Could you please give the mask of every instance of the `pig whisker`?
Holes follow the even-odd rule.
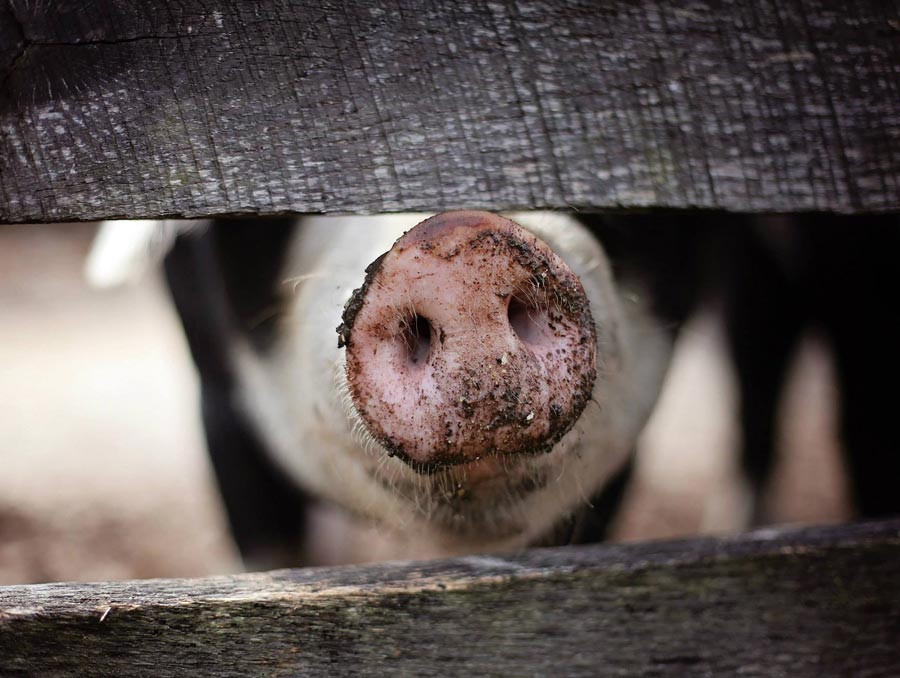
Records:
[[[382,455],[379,460],[377,465],[374,470],[374,474],[377,479],[386,481],[390,486],[393,491],[396,487],[396,475],[392,473],[388,474],[386,467],[389,457],[386,455]],[[369,452],[367,449],[367,455]]]
[[[594,271],[603,267],[605,262],[598,257],[594,257],[585,263],[583,272],[579,274],[582,278],[589,277],[588,275]]]
[[[377,440],[375,440],[367,430],[356,412],[351,399],[348,417],[352,423],[352,435],[357,444],[363,451],[364,455],[377,458],[377,464],[372,470],[372,474],[378,481],[386,484],[389,488],[390,492],[397,495],[406,502],[414,505],[416,514],[428,515],[422,506],[417,485],[413,484],[411,493],[403,490],[399,482],[401,475],[399,468],[390,462],[391,458]],[[405,524],[412,517],[400,521]],[[345,378],[341,384],[346,385]]]
[[[574,483],[577,495],[581,504],[593,507],[589,493],[585,489],[578,474],[574,474]]]
[[[299,287],[306,281],[316,279],[326,279],[332,276],[325,272],[316,271],[287,278],[282,281],[282,285],[291,285],[291,294],[296,294]]]
[[[409,288],[404,290],[404,304],[406,313],[411,317],[413,317],[417,314],[414,302]]]
[[[570,455],[562,455],[559,465],[559,471],[553,483],[559,486],[567,471],[568,462]]]
[[[251,330],[257,329],[267,321],[282,315],[287,315],[289,306],[286,302],[281,302],[270,306],[262,310],[258,313],[249,321],[248,325]]]
[[[363,437],[363,448],[365,456],[373,456],[375,450],[377,446],[376,442],[365,430],[365,428],[361,421],[356,421],[359,428],[360,435]],[[387,457],[386,455],[381,455],[381,465],[386,461]]]
[[[476,319],[476,315],[473,309],[472,303],[473,303],[471,298],[467,298],[465,304],[465,312],[468,317],[471,324],[473,330],[478,329],[478,323]]]
[[[531,285],[524,290],[524,300],[529,308],[541,309],[546,304],[546,295],[542,293],[542,286],[532,282]]]
[[[342,406],[351,425],[351,435],[359,448],[363,450],[363,454],[370,457],[377,457],[378,461],[371,474],[380,482],[387,484],[391,493],[395,494],[414,508],[409,518],[399,518],[399,523],[406,524],[415,514],[430,520],[433,502],[432,485],[428,482],[422,482],[416,477],[411,483],[407,477],[403,485],[399,482],[402,476],[400,468],[390,462],[391,458],[377,440],[373,438],[366,428],[355,409],[343,369],[340,363],[335,371],[335,380]],[[411,490],[406,492],[404,488]]]
[[[419,514],[427,519],[431,519],[434,504],[433,497],[433,490],[432,486],[427,484],[423,485],[417,484],[414,493],[414,501],[415,507]]]
[[[451,494],[451,489],[448,485],[448,474],[440,474],[438,477],[438,486],[439,496],[444,497],[449,497]]]
[[[333,381],[340,405],[347,420],[350,424],[350,432],[351,438],[362,451],[365,456],[372,456],[375,450],[382,451],[381,447],[366,428],[359,415],[353,402],[342,361],[337,361],[335,365]]]
[[[384,281],[377,278],[371,280],[369,284],[373,286],[376,289],[383,292],[387,292],[390,297],[390,290]]]
[[[423,492],[419,488],[415,488],[413,494],[413,502],[415,510],[419,515],[427,515],[427,511],[423,506],[421,501]]]
[[[397,516],[399,526],[405,526],[412,520],[414,515],[426,515],[419,501],[419,495],[415,486],[412,488],[412,492],[405,492],[399,481],[397,468],[389,464],[390,457],[386,454],[382,454],[377,465],[373,471],[373,475],[377,480],[386,484],[390,492],[401,498],[405,504],[412,505],[413,509],[407,517]]]
[[[564,307],[563,299],[562,296],[558,290],[554,290],[553,295],[553,309],[560,309]],[[548,298],[547,309],[549,311],[551,305]]]

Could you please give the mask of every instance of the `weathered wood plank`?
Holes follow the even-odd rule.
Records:
[[[116,0],[0,1],[0,222],[56,221],[113,217],[195,216],[237,212],[433,210],[458,207],[511,208],[654,206],[766,210],[888,211],[900,209],[900,14],[897,0],[772,0],[738,3],[700,0],[684,3],[575,0],[312,2],[308,0],[150,0],[127,4]]]
[[[900,656],[900,520],[880,523],[761,532],[735,538],[535,550],[517,556],[463,558],[425,563],[286,571],[196,580],[155,580],[98,584],[54,584],[0,588],[0,675],[59,675],[492,675],[679,676],[690,675],[806,676],[896,676]]]

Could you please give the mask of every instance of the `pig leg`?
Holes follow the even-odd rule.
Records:
[[[837,378],[841,394],[841,432],[856,505],[861,517],[884,517],[900,515],[900,448],[896,421],[897,388],[900,378],[896,353],[900,344],[900,335],[895,319],[889,319],[877,331],[861,336],[848,328],[842,328],[833,334]]]
[[[836,370],[841,393],[841,432],[856,505],[861,517],[884,517],[900,515],[900,446],[898,440],[896,413],[897,398],[896,391],[900,373],[895,353],[900,345],[900,336],[894,319],[886,322],[894,326],[890,328],[883,327],[868,337],[853,336],[854,332],[843,329],[834,335]]]
[[[900,449],[897,424],[897,392],[900,378],[900,323],[897,310],[900,306],[897,254],[900,250],[900,225],[895,215],[853,217],[837,216],[808,218],[812,222],[806,230],[806,249],[815,253],[813,290],[818,319],[832,346],[840,395],[840,430],[855,503],[862,518],[900,515]]]
[[[763,496],[775,462],[777,412],[787,371],[805,325],[803,306],[796,297],[797,291],[785,272],[752,229],[740,228],[735,231],[731,254],[727,258],[729,265],[724,295],[724,316],[727,342],[731,353],[738,389],[742,468],[750,489],[749,519],[753,525],[767,522]]]
[[[266,252],[248,246],[250,229],[256,230],[258,244],[287,236],[258,223],[234,222],[225,229],[212,229],[202,234],[180,236],[165,261],[165,270],[173,300],[182,320],[189,346],[200,376],[203,422],[212,463],[234,538],[245,562],[250,568],[268,568],[302,564],[299,556],[304,534],[304,517],[308,502],[305,494],[288,481],[269,459],[254,427],[236,404],[237,384],[230,351],[235,338],[255,331],[250,343],[259,346],[265,343],[265,327],[258,321],[260,310],[252,307],[247,286],[254,284],[254,277],[235,270],[235,262],[240,261],[244,267],[272,263]],[[223,273],[223,262],[231,258],[231,276]]]

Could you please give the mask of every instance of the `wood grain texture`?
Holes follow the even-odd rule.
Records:
[[[0,674],[53,676],[188,675],[460,675],[673,676],[698,675],[895,677],[900,659],[900,520],[850,526],[759,532],[735,538],[532,550],[516,556],[476,556],[435,562],[285,571],[195,580],[155,580],[94,584],[54,584],[0,588]]]
[[[307,0],[145,0],[134,4],[113,0],[0,0],[0,222],[245,213],[539,208],[692,207],[755,210],[900,211],[900,12],[897,0],[768,0],[740,3],[700,0],[683,3],[576,0],[403,0],[311,2]]]

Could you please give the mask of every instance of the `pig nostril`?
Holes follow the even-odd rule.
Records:
[[[413,317],[402,321],[400,329],[400,336],[406,349],[408,361],[416,366],[425,361],[429,354],[431,346],[431,328],[429,320],[417,314]]]
[[[527,344],[541,344],[546,334],[548,321],[545,310],[534,303],[513,295],[508,306],[508,320],[511,327],[520,340]]]

